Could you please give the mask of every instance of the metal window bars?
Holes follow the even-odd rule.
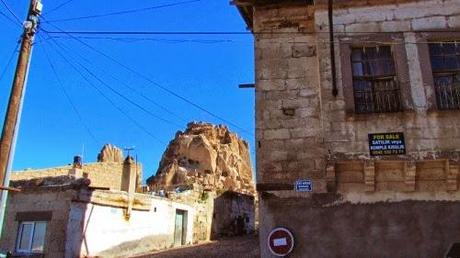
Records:
[[[402,110],[399,84],[396,78],[395,66],[390,46],[374,46],[376,47],[353,48],[351,58],[352,62],[353,82],[355,109],[355,113],[376,113],[397,112]]]
[[[447,110],[460,109],[460,46],[457,42],[447,41],[440,43],[430,43],[429,45],[431,64],[433,75],[434,88],[438,110]]]

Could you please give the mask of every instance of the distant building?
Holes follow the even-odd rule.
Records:
[[[339,1],[334,0],[332,6],[325,0],[309,1],[301,0],[233,0],[255,37],[257,188],[260,198],[260,239],[262,257],[274,257],[267,243],[271,229],[282,226],[293,232],[295,244],[290,257],[443,257],[454,242],[460,241],[460,203],[459,180],[460,132],[460,2],[456,0]],[[281,247],[288,242],[281,239],[275,243]]]

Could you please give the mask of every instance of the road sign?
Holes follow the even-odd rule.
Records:
[[[282,227],[278,227],[278,228],[273,229],[270,233],[268,237],[268,246],[272,254],[279,257],[283,257],[291,253],[294,247],[294,238],[291,232],[287,229]]]
[[[313,184],[311,180],[297,180],[295,184],[295,191],[300,192],[312,192],[313,190]]]

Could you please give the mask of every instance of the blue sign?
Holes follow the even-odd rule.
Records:
[[[311,180],[297,180],[295,184],[295,191],[300,192],[312,192],[313,190],[313,184]]]

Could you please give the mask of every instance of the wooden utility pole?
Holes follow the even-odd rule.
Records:
[[[19,56],[14,79],[10,95],[4,122],[0,143],[0,182],[2,187],[8,187],[15,147],[18,130],[21,114],[23,100],[25,91],[25,87],[28,75],[29,66],[34,37],[38,27],[39,19],[42,9],[41,0],[31,0],[27,17],[24,23],[24,29]],[[7,190],[0,190],[1,203],[0,226],[2,226],[6,203]]]

